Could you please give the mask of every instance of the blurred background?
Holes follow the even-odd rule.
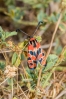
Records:
[[[39,29],[36,34],[37,35],[41,36],[42,37],[42,41],[41,44],[43,48],[47,50],[49,47],[49,46],[52,36],[54,30],[57,22],[60,15],[61,5],[61,0],[0,0],[0,26],[6,31],[14,31],[18,28],[19,28],[31,35],[35,29],[39,21],[43,21],[44,23]],[[65,35],[66,29],[65,31],[66,25],[66,12],[64,9],[63,13],[63,17],[60,24],[56,35],[55,38],[53,45],[52,53],[59,54],[62,50],[62,49],[66,44],[66,33]],[[16,42],[17,43],[21,41],[25,41],[24,40],[26,37],[27,36],[21,33],[18,33],[17,36],[14,36],[10,38],[12,40]]]
[[[10,97],[16,96],[17,98],[12,98],[14,99],[27,99],[29,98],[21,98],[24,96],[23,93],[23,92],[24,91],[26,95],[24,95],[30,97],[29,99],[66,99],[66,58],[66,46],[64,50],[63,47],[66,45],[66,0],[0,0],[0,42],[0,88],[0,99],[13,99]],[[39,21],[43,21],[43,25],[40,26],[35,35],[38,39],[42,38],[41,42],[41,46],[47,53],[48,48],[49,48],[52,37],[53,34],[57,25],[58,20],[60,16],[61,14],[62,16],[62,18],[60,23],[56,34],[53,42],[52,47],[51,53],[49,56],[46,69],[47,70],[46,73],[43,69],[42,73],[40,85],[38,89],[40,90],[36,91],[36,87],[38,80],[38,75],[40,70],[40,66],[37,66],[36,70],[32,72],[30,69],[28,69],[26,58],[24,55],[25,53],[21,53],[25,43],[24,40],[28,37],[24,34],[19,32],[16,36],[16,34],[14,31],[19,28],[30,35],[32,35],[32,34],[36,28],[37,25]],[[12,66],[17,68],[16,80],[12,76],[13,69]],[[60,98],[53,98],[60,94],[65,96],[64,96]],[[8,79],[6,83],[3,84],[3,81],[6,80],[7,77],[13,78],[11,79]],[[20,49],[19,43],[21,43],[22,47]],[[36,94],[37,93],[38,98],[34,98]],[[63,64],[61,64],[64,60],[65,58],[65,63]],[[3,72],[7,70],[9,72],[5,73]],[[23,61],[25,65],[23,67]],[[20,86],[18,87],[18,82]],[[13,79],[15,80],[14,81],[14,83],[13,83]],[[11,98],[7,98],[7,96],[9,97]],[[52,68],[52,71],[51,69],[49,68]],[[14,73],[16,73],[15,70]],[[27,89],[28,91],[28,92],[26,91]],[[14,92],[14,93],[12,92],[13,90]],[[54,68],[51,67],[53,67],[54,65]],[[9,44],[8,42],[9,40]],[[21,55],[23,54],[23,56]],[[12,67],[12,71],[11,69]],[[13,87],[14,85],[14,89]],[[22,92],[22,88],[23,90]],[[63,52],[62,50],[63,49]],[[27,68],[24,68],[25,67]],[[49,70],[50,69],[50,72]],[[5,97],[6,95],[6,98]],[[44,98],[41,98],[42,97]]]

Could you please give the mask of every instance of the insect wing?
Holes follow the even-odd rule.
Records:
[[[44,53],[43,49],[41,49],[41,46],[40,46],[37,51],[37,59],[40,64],[44,66],[46,65],[45,58],[45,51]]]
[[[41,65],[45,66],[46,64],[44,60],[45,60],[45,52],[42,50],[39,42],[37,42],[37,40],[33,38],[31,38],[30,42],[29,40],[28,49],[28,56],[27,54],[28,58],[28,60],[27,58],[28,66],[31,70],[32,69],[36,68],[38,61]]]
[[[28,56],[27,54],[28,58],[27,60],[28,64],[28,66],[31,70],[32,69],[36,68],[37,64],[37,48],[35,44],[37,44],[33,41],[35,40],[31,41],[29,41],[28,48]],[[34,47],[34,45],[35,45],[35,46]]]

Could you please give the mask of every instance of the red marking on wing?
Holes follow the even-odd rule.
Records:
[[[31,54],[29,53],[26,55],[29,57],[31,57]]]
[[[38,56],[38,59],[42,58],[42,54],[41,52]]]
[[[43,66],[46,65],[45,58],[45,54],[42,59],[42,62],[41,63]]]
[[[36,64],[35,63],[32,65],[29,64],[29,68],[32,69],[36,67]]]
[[[32,60],[28,60],[28,63],[32,63]]]
[[[32,45],[28,45],[28,51],[31,50],[33,50],[34,49]]]
[[[36,60],[36,57],[32,55],[31,58],[32,60]]]
[[[36,45],[38,46],[36,46],[38,50],[39,47],[40,49],[40,43],[36,42],[38,43]]]
[[[36,40],[35,39],[35,38],[31,38],[30,41]]]

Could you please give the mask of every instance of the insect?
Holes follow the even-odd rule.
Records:
[[[38,63],[38,61],[41,65],[45,66],[46,65],[45,58],[45,53],[41,47],[40,43],[33,37],[36,32],[41,24],[44,22],[40,21],[37,26],[36,30],[34,31],[32,36],[30,36],[26,33],[23,31],[19,29],[16,31],[19,31],[25,34],[29,37],[29,41],[27,45],[26,45],[28,48],[27,58],[28,57],[27,59],[28,67],[31,69],[37,68],[36,67]]]

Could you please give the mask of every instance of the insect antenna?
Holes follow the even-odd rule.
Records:
[[[23,32],[21,33],[28,35],[26,36],[30,37],[28,34],[20,29],[16,29],[16,32]]]
[[[35,30],[36,31],[34,31],[32,36],[29,35],[25,32],[20,29],[16,29],[16,32],[22,32],[22,33],[27,35],[29,38],[34,36],[34,35],[37,31],[40,25],[43,24],[43,21],[39,21],[37,26]]]
[[[37,26],[35,30],[36,31],[34,31],[32,36],[34,36],[34,35],[37,31],[40,25],[43,24],[43,21],[39,21]]]
[[[16,32],[23,32],[21,33],[26,34],[30,39],[30,36],[25,32],[20,29],[16,29]],[[29,43],[27,43],[22,50],[23,51],[28,44]]]

